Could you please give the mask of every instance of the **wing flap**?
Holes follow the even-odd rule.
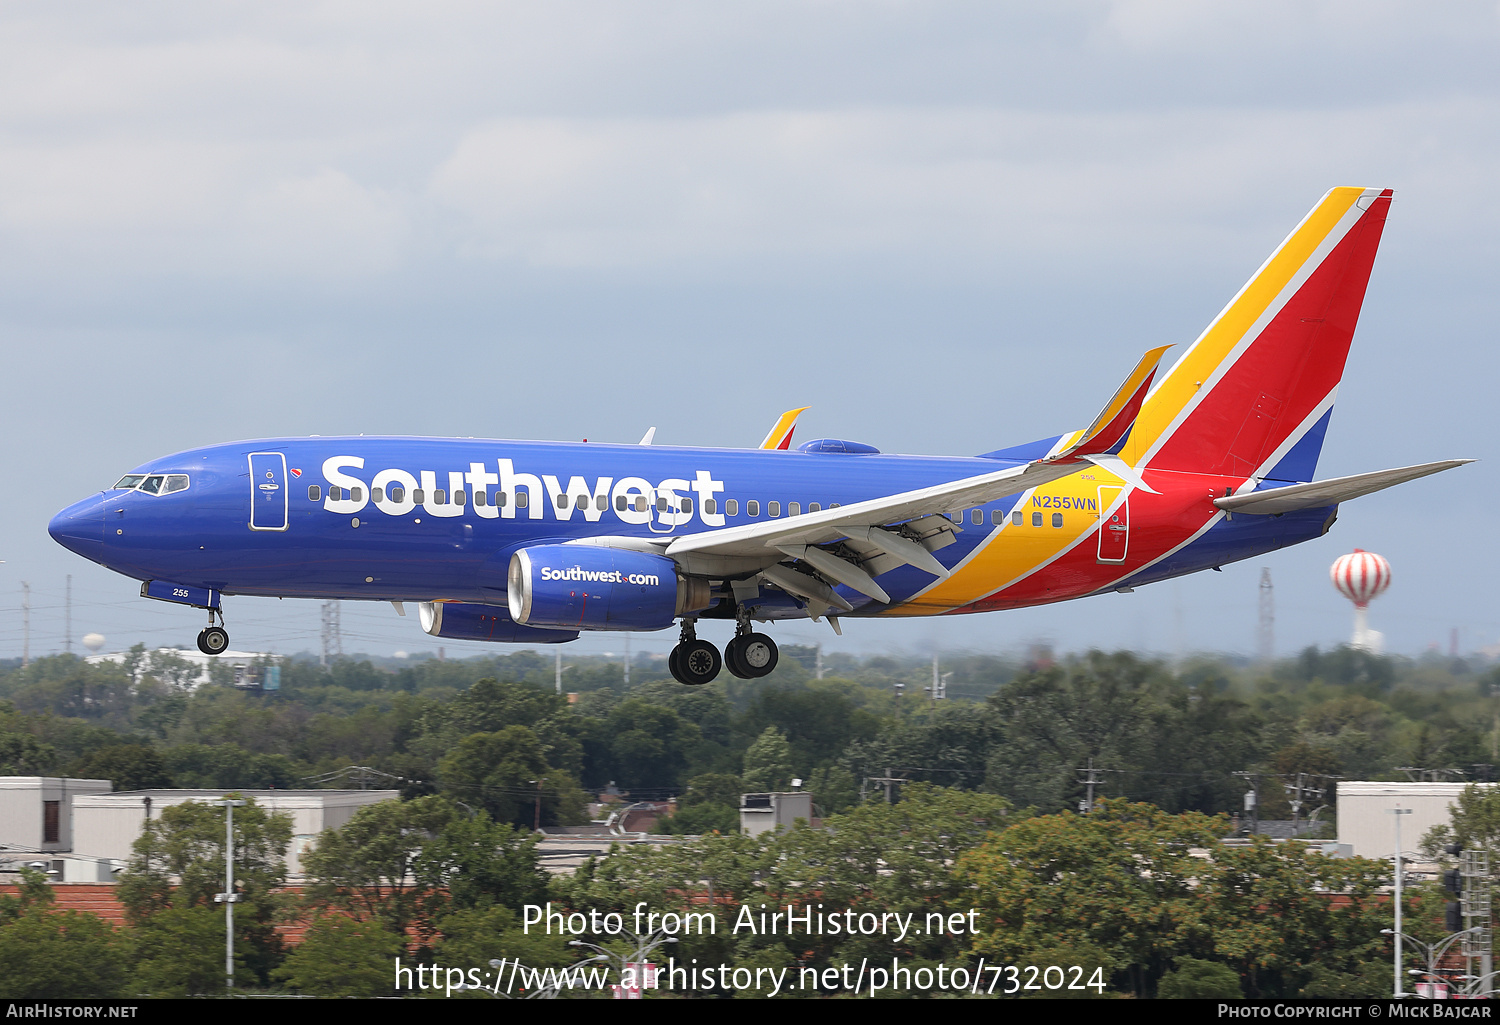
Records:
[[[1229,512],[1262,515],[1270,515],[1336,504],[1376,492],[1403,483],[1475,461],[1471,459],[1451,459],[1399,468],[1390,469],[1323,481],[1275,488],[1216,498],[1213,503],[1219,508]]]

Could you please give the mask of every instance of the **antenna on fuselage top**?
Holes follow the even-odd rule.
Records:
[[[654,426],[649,428],[642,438],[639,444],[643,446],[648,446],[652,445],[657,428]]]

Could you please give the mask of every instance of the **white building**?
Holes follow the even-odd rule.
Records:
[[[78,795],[108,794],[113,784],[108,780],[29,776],[0,776],[0,849],[8,855],[29,852],[42,853],[67,852],[73,849],[74,832],[71,811],[71,799]]]
[[[271,811],[290,813],[293,820],[293,836],[286,853],[289,879],[301,877],[301,857],[323,830],[339,828],[348,822],[360,807],[400,797],[396,790],[210,790],[164,789],[80,795],[74,799],[74,849],[79,855],[125,863],[132,857],[134,841],[140,836],[148,813],[158,819],[164,808],[190,801],[212,802],[232,793],[255,800],[256,804]]]
[[[1355,856],[1390,859],[1396,850],[1395,821],[1398,817],[1390,811],[1396,808],[1409,809],[1409,813],[1400,815],[1401,848],[1408,854],[1417,851],[1423,836],[1436,825],[1450,825],[1451,811],[1459,796],[1469,784],[1452,782],[1388,782],[1342,781],[1337,783],[1338,825],[1338,841],[1350,845]]]
[[[743,794],[740,810],[740,824],[742,832],[752,835],[783,829],[791,829],[799,818],[810,825],[813,818],[812,795],[809,791]]]

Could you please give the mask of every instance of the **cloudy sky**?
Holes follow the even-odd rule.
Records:
[[[1334,185],[1395,187],[1397,194],[1320,468],[1324,477],[1460,455],[1487,461],[1346,505],[1332,535],[1287,552],[1139,591],[1023,612],[934,621],[850,623],[843,641],[812,625],[778,628],[777,637],[858,651],[1131,645],[1147,650],[1253,651],[1260,566],[1274,574],[1279,650],[1347,639],[1351,611],[1327,582],[1328,563],[1357,545],[1388,556],[1396,583],[1371,611],[1392,650],[1416,654],[1458,633],[1464,651],[1500,642],[1494,436],[1500,159],[1500,7],[1495,3],[1152,2],[448,3],[53,3],[0,6],[0,340],[5,480],[0,496],[0,658],[21,654],[20,582],[32,584],[32,654],[62,649],[65,575],[72,574],[74,638],[98,630],[116,646],[193,642],[199,615],[135,598],[136,585],[69,554],[45,536],[49,515],[150,457],[214,442],[280,435],[384,433],[633,442],[655,424],[658,444],[753,445],[781,409],[810,404],[798,437],[841,436],[908,453],[975,453],[1083,426],[1146,346],[1190,342],[1325,190]],[[318,605],[239,598],[227,609],[235,647],[288,652],[318,647]],[[346,649],[430,651],[432,641],[386,606],[344,606]],[[637,401],[603,406],[589,398],[604,381]],[[666,651],[669,637],[640,635],[638,649]]]

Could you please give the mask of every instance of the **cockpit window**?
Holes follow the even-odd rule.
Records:
[[[162,474],[144,475],[132,474],[124,477],[113,487],[117,489],[135,490],[154,495],[163,495],[186,490],[190,487],[189,474]]]

